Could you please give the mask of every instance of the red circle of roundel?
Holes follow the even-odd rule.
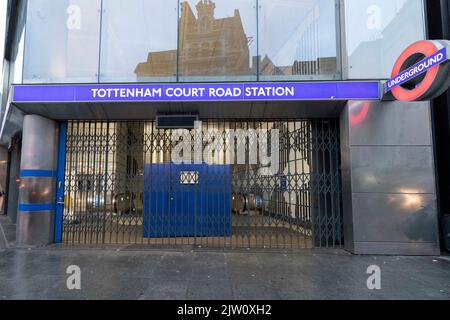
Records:
[[[417,100],[425,94],[429,90],[436,78],[438,74],[440,66],[438,65],[428,70],[424,79],[415,89],[411,90],[405,89],[399,85],[391,91],[397,100],[404,101],[412,101]],[[404,51],[399,58],[395,64],[393,70],[391,77],[393,78],[397,76],[401,71],[402,66],[408,58],[415,54],[422,54],[428,57],[436,53],[438,49],[434,43],[429,41],[420,41],[413,44]]]
[[[353,110],[350,110],[350,123],[353,125],[358,125],[362,123],[367,117],[367,114],[368,116],[370,106],[368,102],[364,102],[361,107],[361,105],[359,105],[357,106],[359,110],[357,112],[353,112]]]

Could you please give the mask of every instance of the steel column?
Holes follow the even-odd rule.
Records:
[[[58,126],[56,122],[36,115],[26,115],[24,121],[22,148],[21,173],[19,199],[19,211],[17,229],[17,239],[18,245],[25,246],[37,246],[46,245],[52,243],[54,239],[55,205],[55,189],[57,162],[58,138]]]

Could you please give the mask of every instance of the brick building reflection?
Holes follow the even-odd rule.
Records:
[[[138,80],[153,77],[171,77],[176,75],[178,62],[180,76],[201,77],[239,76],[256,75],[258,65],[261,75],[276,76],[332,74],[336,73],[336,57],[324,58],[319,57],[319,52],[314,52],[309,49],[308,55],[304,56],[301,52],[307,52],[301,48],[318,48],[318,35],[311,33],[317,30],[318,18],[315,9],[310,12],[304,22],[298,42],[298,60],[294,61],[290,65],[282,66],[276,66],[268,56],[250,58],[250,51],[249,47],[255,39],[246,34],[240,11],[236,8],[232,17],[215,19],[216,4],[210,0],[200,0],[196,6],[197,13],[196,17],[189,3],[185,1],[181,5],[181,11],[179,37],[179,57],[177,50],[154,52],[149,52],[147,61],[139,64],[135,70]]]

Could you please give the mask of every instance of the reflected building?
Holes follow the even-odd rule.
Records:
[[[296,60],[292,66],[276,66],[267,55],[261,60],[260,65],[261,75],[270,76],[286,76],[295,75],[304,76],[321,75],[325,75],[334,74],[337,69],[337,59],[334,57],[318,58],[315,60],[304,61],[302,60]]]
[[[180,76],[207,77],[256,75],[259,67],[259,74],[265,76],[285,76],[296,75],[303,76],[330,74],[335,74],[337,69],[337,57],[321,57],[319,30],[319,10],[317,5],[308,12],[305,18],[292,36],[286,41],[285,46],[291,46],[292,43],[296,43],[295,54],[290,64],[282,65],[277,65],[267,53],[263,58],[254,56],[251,60],[249,46],[254,39],[246,34],[239,9],[235,9],[233,17],[215,18],[216,3],[210,0],[200,0],[196,6],[197,15],[195,15],[189,3],[183,1],[181,8],[179,39],[179,57],[176,49],[172,50],[149,53],[147,61],[139,64],[135,70],[138,80],[143,80],[147,78],[175,76],[178,58]],[[289,51],[283,46],[277,52]]]
[[[181,76],[204,76],[247,75],[251,74],[249,46],[249,39],[246,35],[239,10],[234,10],[234,16],[220,19],[215,18],[215,3],[210,0],[202,0],[196,5],[197,17],[188,2],[182,2],[181,7],[179,42],[179,71]],[[152,77],[173,76],[173,70],[176,70],[177,58],[177,50],[166,51],[149,53],[147,62],[141,63],[137,66],[135,72],[138,78]]]

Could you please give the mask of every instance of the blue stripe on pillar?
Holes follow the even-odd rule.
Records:
[[[54,211],[55,209],[55,204],[19,204],[18,209],[19,211],[24,212],[35,212],[50,211]]]
[[[20,174],[21,178],[33,177],[52,178],[56,177],[56,173],[55,171],[47,170],[21,170]]]

